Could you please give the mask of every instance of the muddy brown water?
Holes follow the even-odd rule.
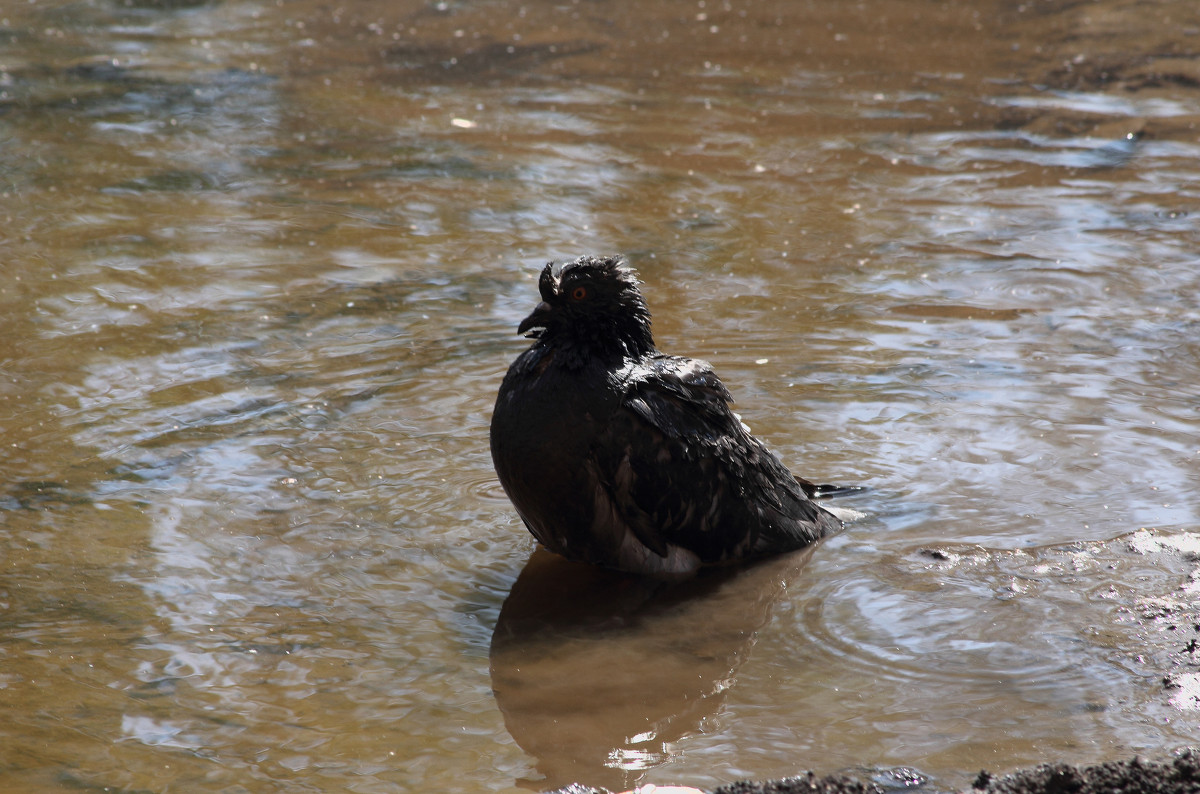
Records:
[[[704,787],[744,777],[909,767],[947,787],[1038,761],[1163,755],[1200,739],[1200,360],[1199,20],[1190,2],[583,2],[41,2],[8,4],[0,19],[0,789],[50,791],[493,791],[678,782]],[[662,348],[711,360],[733,391],[744,419],[804,476],[873,489],[850,504],[866,516],[812,551],[668,591],[569,565],[535,550],[493,478],[485,434],[497,383],[522,344],[514,328],[536,299],[533,275],[546,259],[624,252],[642,273]]]

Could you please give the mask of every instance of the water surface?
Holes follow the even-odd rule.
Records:
[[[596,3],[93,2],[22,3],[0,14],[0,690],[0,780],[8,789],[472,791],[677,782],[705,787],[740,778],[909,765],[944,786],[968,786],[978,769],[1164,753],[1200,741],[1200,576],[1197,572],[1200,456],[1199,92],[1180,48],[1193,36],[1182,1],[1148,6],[976,3],[664,2],[619,9]],[[667,590],[538,555],[491,472],[486,430],[498,381],[523,344],[514,329],[536,300],[535,273],[546,260],[623,252],[641,272],[663,349],[712,360],[746,421],[804,476],[872,487],[851,505],[867,516],[810,552]]]

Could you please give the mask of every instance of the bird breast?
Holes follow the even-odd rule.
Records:
[[[534,347],[514,363],[501,386],[490,427],[492,456],[502,486],[535,537],[550,549],[566,554],[566,547],[586,542],[580,537],[595,522],[596,504],[590,496],[595,484],[584,462],[588,458],[602,423],[617,405],[610,391],[604,389],[604,375],[590,370],[568,371],[545,362],[548,355],[536,356]]]

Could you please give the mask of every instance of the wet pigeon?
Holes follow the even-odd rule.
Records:
[[[819,487],[797,477],[743,425],[730,408],[731,395],[707,362],[659,353],[652,338],[649,313],[635,273],[622,259],[586,256],[557,268],[548,263],[538,279],[542,300],[516,330],[536,341],[510,366],[498,393],[490,431],[492,458],[501,483],[531,533],[547,548],[567,558],[638,573],[683,575],[706,565],[736,562],[797,549],[842,528],[841,520],[811,499]]]

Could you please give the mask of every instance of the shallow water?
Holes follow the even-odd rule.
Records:
[[[1200,741],[1199,629],[1200,279],[1195,213],[1200,202],[1200,96],[1175,52],[1194,35],[1181,2],[1139,9],[885,0],[857,4],[661,2],[621,12],[598,3],[354,3],[343,8],[306,2],[39,2],[0,12],[0,660],[0,781],[5,789],[467,791],[675,782],[707,787],[739,778],[907,765],[947,786],[967,786],[978,769],[1162,753]],[[849,504],[867,516],[813,551],[665,592],[538,555],[494,479],[485,440],[495,387],[523,343],[514,328],[536,301],[534,275],[544,261],[621,251],[641,270],[662,348],[711,360],[734,393],[741,416],[805,477],[872,488]]]

